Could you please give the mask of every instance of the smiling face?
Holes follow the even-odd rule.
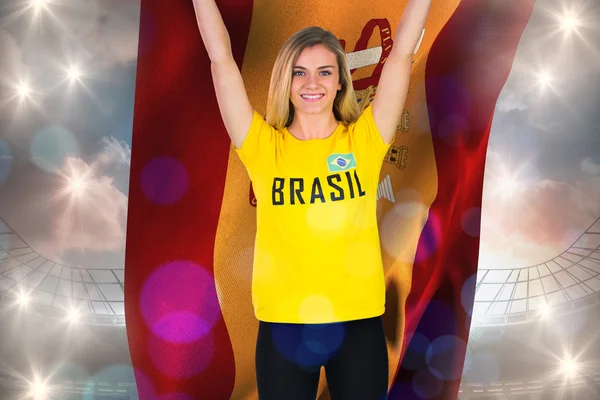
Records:
[[[305,48],[300,54],[293,68],[290,95],[290,99],[295,109],[295,113],[317,114],[324,112],[332,112],[334,101],[338,91],[342,89],[336,55],[323,45],[316,45],[309,48]]]

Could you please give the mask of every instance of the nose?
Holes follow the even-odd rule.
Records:
[[[318,76],[314,74],[307,74],[307,81],[306,86],[312,88],[317,86],[318,84]]]

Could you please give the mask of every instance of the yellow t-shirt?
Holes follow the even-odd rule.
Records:
[[[275,130],[255,111],[250,129],[240,149],[236,149],[249,174],[257,201],[257,224],[252,285],[252,296],[256,317],[261,321],[287,323],[329,323],[374,317],[383,314],[385,303],[385,286],[376,215],[376,192],[383,159],[390,145],[384,142],[377,128],[369,105],[356,122],[348,126],[339,124],[333,134],[326,139],[298,140],[287,129]]]

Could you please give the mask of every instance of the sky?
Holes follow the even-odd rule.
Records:
[[[488,149],[482,210],[480,266],[505,268],[531,265],[549,260],[563,251],[600,216],[600,113],[600,38],[597,21],[600,17],[600,3],[588,0],[560,1],[538,0],[519,45],[512,71],[497,103]],[[570,17],[576,24],[571,34],[563,28]]]
[[[127,204],[139,18],[139,1],[117,0],[62,0],[38,12],[23,2],[4,2],[0,9],[0,72],[2,76],[0,118],[0,146],[2,153],[2,172],[0,176],[0,217],[37,251],[48,258],[76,267],[101,268],[123,268]],[[69,195],[63,191],[73,176],[87,176],[93,184],[87,188],[85,201],[69,202]],[[31,95],[22,101],[15,94],[15,86],[24,81],[29,83]],[[77,66],[80,76],[76,79],[68,79],[70,66]]]
[[[140,5],[138,0],[56,0],[45,10],[36,10],[25,1],[9,0],[0,7],[0,217],[37,251],[46,257],[73,267],[96,268],[123,268],[136,63]],[[600,112],[600,34],[594,24],[600,17],[600,3],[594,0],[538,0],[519,46],[513,69],[498,101],[489,144],[483,200],[480,265],[486,268],[518,268],[545,261],[560,253],[600,216]],[[85,199],[74,199],[64,190],[68,187],[86,191]],[[18,95],[19,82],[29,82],[30,95],[23,97]],[[571,15],[575,24],[570,34],[563,29],[566,15]],[[77,73],[69,72],[70,66],[77,66]]]

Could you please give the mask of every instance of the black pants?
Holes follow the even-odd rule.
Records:
[[[316,400],[320,372],[320,368],[324,366],[331,400],[387,400],[388,374],[388,355],[381,317],[366,319],[339,323],[323,324],[287,324],[260,322],[256,350],[256,369],[259,400]]]

